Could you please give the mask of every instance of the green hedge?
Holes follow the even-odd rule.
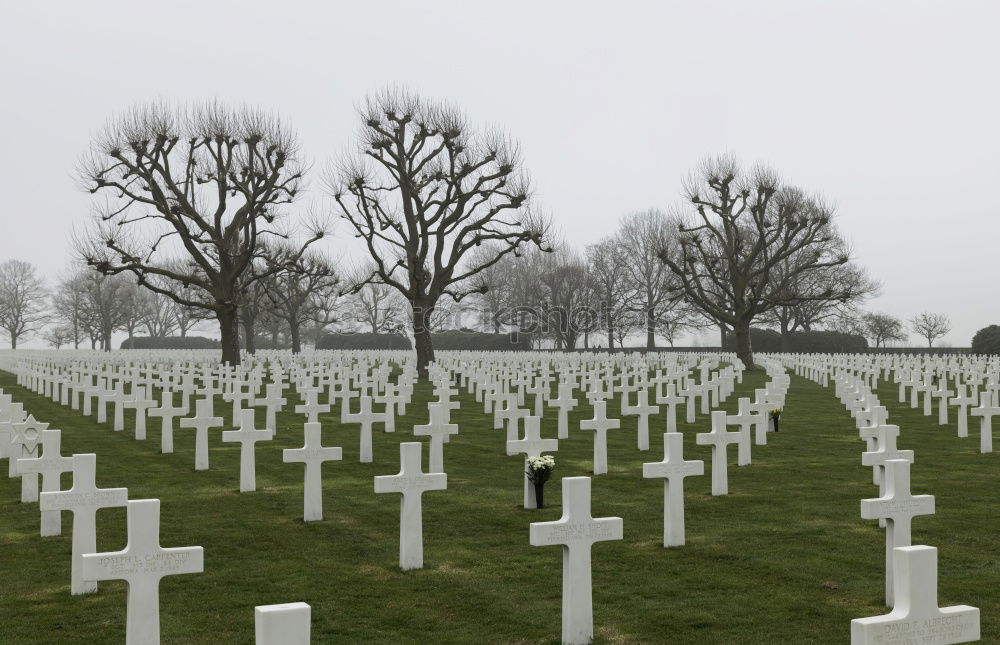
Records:
[[[1000,326],[996,325],[991,325],[977,331],[972,340],[972,352],[975,354],[1000,354]]]
[[[412,349],[412,344],[409,338],[400,334],[347,333],[328,333],[317,343],[317,349],[340,350],[365,349],[400,349],[407,350]]]
[[[455,330],[447,330],[431,334],[434,350],[476,350],[519,351],[531,349],[531,340],[527,334],[519,334],[515,332],[507,334],[499,334],[487,333],[466,329],[459,329]]]
[[[197,336],[184,336],[149,337],[139,336],[125,340],[121,345],[121,349],[220,349],[221,345],[218,340]]]
[[[786,351],[798,353],[865,353],[868,348],[867,340],[860,335],[843,333],[834,331],[808,331],[790,332],[787,349],[783,348],[781,334],[775,330],[759,328],[751,328],[751,343],[753,351],[770,353]],[[725,349],[729,351],[735,350],[735,336],[729,332],[726,337]]]
[[[435,350],[491,350],[506,351],[531,349],[530,337],[523,334],[499,334],[485,333],[467,329],[457,329],[432,333],[432,342]],[[400,334],[344,333],[331,333],[324,336],[316,349],[344,350],[357,349],[399,349],[408,350],[413,348],[411,339]]]

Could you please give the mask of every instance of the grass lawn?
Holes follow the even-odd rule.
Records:
[[[159,455],[159,419],[149,419],[149,440],[133,441],[129,416],[121,433],[16,386],[12,375],[0,372],[0,386],[38,418],[63,431],[63,454],[97,452],[99,487],[128,487],[131,499],[160,498],[162,546],[204,546],[205,573],[164,578],[161,587],[162,643],[219,645],[253,643],[254,605],[301,601],[312,605],[313,642],[470,643],[559,643],[561,607],[561,549],[528,546],[528,523],[557,519],[561,513],[559,477],[590,474],[593,433],[575,429],[591,413],[578,407],[570,416],[571,439],[560,441],[556,472],[545,490],[546,509],[522,510],[522,458],[504,455],[504,436],[467,393],[452,418],[461,430],[444,448],[449,490],[423,495],[425,570],[398,571],[399,495],[373,493],[373,476],[398,472],[398,442],[412,440],[411,425],[426,422],[427,390],[419,388],[394,434],[375,431],[375,464],[359,464],[357,426],[340,426],[338,409],[323,417],[324,444],[343,446],[344,461],[324,465],[324,522],[302,522],[303,465],[281,463],[281,449],[302,446],[302,416],[281,413],[276,440],[257,444],[257,493],[238,493],[239,446],[211,437],[211,470],[194,472],[194,431],[175,429],[175,454]],[[686,478],[687,546],[662,548],[662,480],[643,480],[641,463],[662,459],[662,416],[651,422],[651,451],[636,451],[635,418],[623,419],[623,430],[609,432],[609,473],[593,480],[593,514],[624,518],[624,540],[597,544],[592,552],[596,643],[848,643],[851,619],[883,613],[883,529],[859,517],[859,499],[877,496],[852,419],[828,389],[793,376],[779,433],[754,450],[752,466],[736,467],[736,446],[730,446],[729,496],[711,498],[709,448],[695,445],[694,433],[708,430],[707,416],[688,426],[678,414],[687,458],[706,460],[706,476]],[[947,428],[900,403],[892,384],[879,390],[892,422],[901,425],[900,448],[916,450],[911,490],[937,497],[937,514],[913,520],[913,543],[938,547],[940,605],[967,604],[981,608],[983,642],[1000,643],[1000,454],[978,454],[978,420],[970,421],[970,439],[956,439],[953,421]],[[63,536],[40,539],[38,505],[19,503],[20,483],[3,477],[0,486],[0,643],[124,643],[126,583],[102,582],[96,595],[70,596],[70,513],[63,513]],[[98,512],[98,551],[120,550],[126,543],[124,508]],[[762,386],[764,374],[750,374],[726,404],[734,412],[738,397]],[[555,411],[543,424],[543,435],[555,436]],[[230,406],[219,401],[215,413],[229,419]]]

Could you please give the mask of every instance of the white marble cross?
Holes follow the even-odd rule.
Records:
[[[968,437],[967,411],[969,406],[977,404],[977,397],[969,394],[967,385],[958,385],[958,395],[950,399],[950,402],[958,407],[957,414],[957,436],[961,438]]]
[[[947,379],[942,378],[939,383],[938,388],[932,392],[933,396],[938,399],[939,405],[939,417],[938,419],[939,425],[948,425],[948,399],[956,393],[949,389]]]
[[[173,453],[173,419],[187,412],[186,408],[182,406],[173,407],[173,394],[171,390],[164,389],[161,394],[161,403],[158,408],[154,408],[148,411],[148,416],[161,418],[161,453],[165,454],[169,454]]]
[[[882,497],[861,500],[861,518],[866,519],[886,519],[885,542],[886,576],[885,588],[886,594],[886,605],[892,607],[894,600],[893,588],[892,553],[894,548],[911,546],[911,523],[914,516],[935,514],[935,498],[931,495],[912,495],[910,491],[910,463],[904,459],[886,460],[883,465],[885,470],[884,476],[886,491]]]
[[[296,413],[306,415],[308,423],[317,423],[319,414],[325,414],[330,412],[331,406],[328,404],[322,404],[318,402],[318,398],[319,390],[315,388],[309,388],[303,391],[304,397],[304,403],[295,406],[294,410]]]
[[[57,429],[42,430],[40,443],[42,448],[42,453],[40,457],[18,459],[18,470],[22,475],[27,473],[40,474],[42,479],[41,492],[47,492],[60,491],[60,474],[73,470],[73,462],[71,457],[61,457],[61,431]],[[40,531],[41,537],[56,536],[61,535],[61,516],[59,511],[43,511],[41,513],[41,524]]]
[[[677,406],[685,402],[685,398],[677,395],[676,384],[672,382],[666,385],[666,392],[665,396],[657,396],[655,400],[658,405],[666,405],[666,432],[671,433],[676,432],[676,410]]]
[[[884,494],[885,488],[884,465],[886,461],[894,459],[904,459],[912,463],[914,459],[914,454],[912,450],[898,450],[896,441],[900,433],[898,426],[894,425],[880,425],[875,428],[876,441],[874,450],[862,453],[862,465],[873,467],[873,483],[880,485],[880,495]]]
[[[184,418],[179,421],[179,428],[192,428],[196,430],[195,453],[195,470],[207,470],[209,466],[208,430],[223,426],[224,422],[223,418],[213,416],[213,400],[210,396],[195,401],[195,416],[190,418]]]
[[[644,387],[640,387],[637,392],[635,405],[625,405],[620,408],[623,415],[634,416],[638,416],[637,431],[637,446],[639,451],[644,451],[649,449],[649,416],[659,413],[659,407],[648,404],[648,390]]]
[[[265,427],[276,432],[276,414],[280,411],[287,402],[286,398],[282,397],[282,383],[271,383],[265,386],[265,396],[254,401],[255,406],[265,406]]]
[[[643,478],[662,478],[664,482],[664,518],[663,543],[664,547],[681,546],[685,544],[684,492],[684,477],[704,475],[704,462],[700,460],[685,461],[683,457],[683,433],[668,433],[663,434],[664,458],[661,462],[643,463]]]
[[[971,642],[980,640],[980,610],[974,607],[962,605],[942,608],[938,608],[938,565],[936,548],[924,545],[895,548],[891,554],[894,564],[894,582],[899,591],[897,601],[892,611],[885,615],[851,620],[851,645],[903,645],[920,644],[947,645]]]
[[[441,403],[428,402],[429,419],[428,424],[413,426],[413,435],[418,436],[429,436],[429,472],[436,473],[441,473],[445,472],[443,465],[443,444],[447,442],[450,435],[458,434],[458,426],[449,422],[450,408]]]
[[[311,606],[302,602],[293,603],[259,606],[255,607],[255,645],[310,645],[311,615]]]
[[[73,513],[72,535],[71,594],[76,595],[96,592],[97,587],[96,581],[84,581],[82,574],[82,555],[96,551],[96,513],[99,509],[126,506],[128,499],[128,488],[96,488],[96,454],[75,454],[71,457],[73,484],[68,490],[41,493],[39,502],[42,512],[52,512],[69,511]]]
[[[232,390],[223,394],[223,400],[232,403],[232,410],[231,425],[234,427],[241,423],[243,409],[242,405],[244,402],[249,403],[257,397],[250,391],[244,392],[243,387],[244,383],[240,380],[236,380],[231,383]]]
[[[135,440],[146,440],[146,423],[147,411],[157,403],[147,396],[147,391],[145,386],[139,386],[136,390],[132,399],[126,402],[126,406],[135,410]]]
[[[1000,407],[996,403],[995,398],[991,392],[987,390],[981,394],[979,406],[971,410],[971,415],[975,417],[980,417],[980,444],[981,453],[992,453],[992,417],[1000,414]]]
[[[160,643],[159,584],[162,577],[203,572],[203,547],[162,548],[159,543],[160,503],[158,499],[127,501],[128,543],[123,551],[86,554],[82,556],[83,580],[96,581],[122,579],[128,581],[128,594],[126,628],[126,645],[151,645]]]
[[[372,408],[372,400],[370,396],[360,396],[359,412],[353,413],[349,412],[350,404],[349,398],[344,399],[341,409],[341,422],[345,424],[360,424],[360,463],[371,463],[373,459],[372,438],[372,428],[374,423],[384,422],[385,413],[373,413]]]
[[[738,399],[738,414],[727,416],[727,423],[739,426],[740,439],[738,443],[738,449],[737,466],[751,465],[751,454],[752,446],[751,427],[762,422],[759,416],[763,412],[751,410],[751,402],[749,398],[744,397]]]
[[[580,421],[580,429],[589,430],[594,432],[593,474],[598,475],[607,473],[607,430],[620,428],[620,419],[609,419],[606,415],[606,401],[600,400],[593,403],[594,418]]]
[[[591,550],[594,543],[623,539],[623,520],[617,517],[595,518],[591,515],[591,477],[567,477],[562,479],[562,499],[563,513],[558,521],[530,523],[530,545],[536,546],[562,545],[563,559],[562,586],[562,644],[567,645],[588,645],[593,639],[592,570]]]
[[[241,422],[239,430],[222,431],[222,442],[237,442],[241,444],[240,457],[240,492],[251,492],[256,490],[255,457],[255,444],[259,441],[273,439],[274,433],[271,429],[255,429],[255,410],[251,409],[241,410]]]
[[[727,415],[725,411],[712,411],[711,416],[712,431],[705,433],[696,434],[696,444],[701,445],[711,445],[712,453],[712,496],[728,495],[728,471],[727,448],[729,444],[738,443],[741,437],[741,432],[730,432],[726,430],[727,424]]]
[[[577,399],[573,397],[573,387],[565,383],[560,383],[558,387],[558,397],[548,399],[548,406],[558,408],[557,425],[557,438],[562,439],[568,439],[568,412],[575,408],[578,403]]]
[[[524,418],[524,438],[506,442],[506,455],[511,456],[519,454],[524,454],[522,473],[523,489],[523,508],[528,509],[537,509],[537,501],[534,486],[530,481],[527,474],[528,466],[528,458],[533,457],[539,457],[544,452],[552,452],[558,450],[558,439],[543,439],[540,434],[540,418],[536,416],[529,416]]]
[[[113,431],[124,431],[124,410],[131,397],[124,392],[124,380],[118,380],[115,385],[115,389],[113,395],[108,399],[114,403],[113,420]]]
[[[321,465],[327,461],[338,461],[342,459],[342,449],[338,447],[323,447],[321,440],[321,425],[317,421],[304,424],[304,447],[296,449],[283,449],[283,463],[305,463],[304,484],[304,521],[323,520],[322,486]]]
[[[443,473],[423,473],[421,465],[422,442],[405,442],[400,444],[400,454],[401,470],[397,475],[377,476],[373,480],[375,493],[402,493],[400,521],[400,545],[399,558],[400,568],[404,570],[423,569],[422,501],[422,494],[427,491],[436,490],[445,490],[447,486],[447,475]]]

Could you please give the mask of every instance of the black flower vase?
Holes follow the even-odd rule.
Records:
[[[779,429],[780,417],[774,417],[773,421],[774,423],[774,431],[778,433]]]
[[[533,483],[535,493],[536,501],[536,508],[540,509],[543,508],[543,501],[544,482],[538,483]]]

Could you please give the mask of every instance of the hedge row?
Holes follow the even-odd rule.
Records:
[[[806,331],[792,332],[788,335],[787,344],[783,345],[781,333],[772,329],[751,328],[750,333],[752,350],[756,352],[769,352],[830,353],[865,353],[868,348],[867,340],[860,335],[829,331]],[[727,332],[724,350],[735,351],[735,335]]]
[[[329,333],[322,337],[317,345],[316,349],[339,350],[368,349],[413,349],[410,339],[400,334],[347,333]]]
[[[121,345],[121,349],[220,349],[221,345],[218,340],[197,336],[187,336],[183,337],[177,336],[153,337],[137,336],[125,340]]]
[[[525,335],[513,334],[493,334],[464,329],[432,333],[432,342],[435,350],[493,350],[506,351],[531,349],[530,338]],[[351,349],[399,349],[408,350],[413,348],[411,339],[400,334],[344,333],[332,333],[322,337],[316,349],[346,350]]]

